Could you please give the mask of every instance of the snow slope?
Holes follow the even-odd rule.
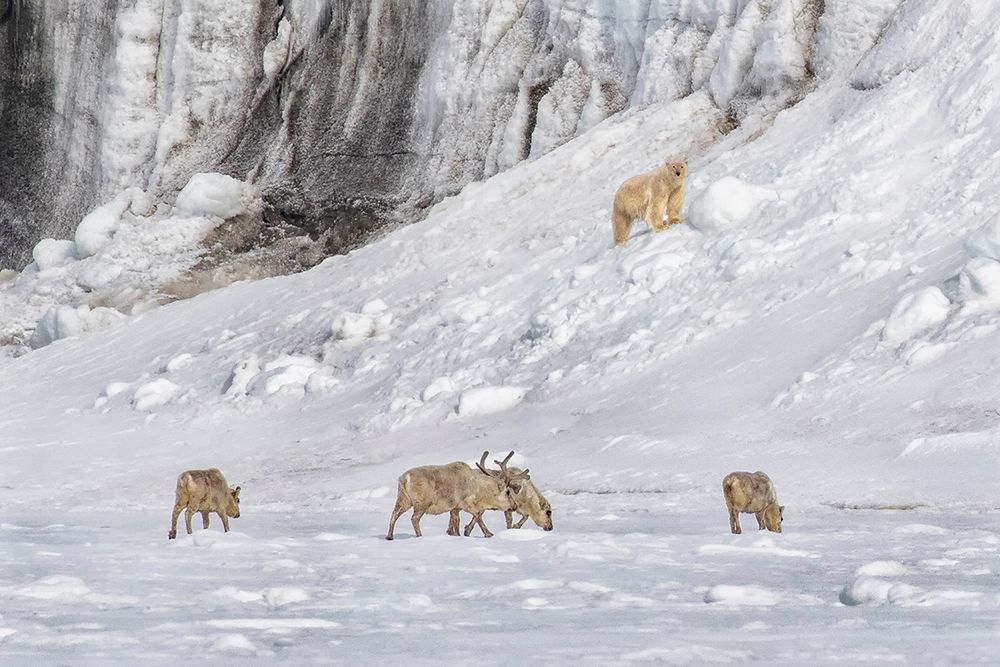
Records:
[[[124,319],[104,331],[66,338],[0,365],[3,433],[0,652],[24,663],[38,657],[168,661],[179,646],[267,659],[347,662],[415,656],[417,663],[468,659],[469,646],[504,645],[503,662],[540,656],[543,662],[832,662],[992,660],[1000,611],[996,593],[998,429],[998,172],[997,13],[985,3],[904,2],[873,49],[857,47],[858,66],[834,71],[800,102],[768,121],[719,136],[720,113],[705,92],[615,116],[559,148],[446,199],[425,220],[303,274],[241,284]],[[413,465],[473,458],[514,448],[555,507],[556,531],[498,531],[494,540],[445,538],[445,517],[426,517],[423,540],[380,541],[400,472]],[[612,248],[609,205],[622,178],[682,154],[691,158],[686,223],[654,236],[639,222],[627,247]],[[185,468],[217,466],[243,488],[243,514],[234,531],[165,541],[175,475]],[[787,509],[781,535],[729,535],[719,484],[725,472],[766,469]]]

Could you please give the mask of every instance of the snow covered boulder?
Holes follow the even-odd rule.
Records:
[[[966,302],[1000,302],[1000,262],[984,256],[971,259],[964,267],[959,277],[959,290],[962,300]]]
[[[227,219],[245,211],[246,186],[243,182],[220,173],[200,173],[194,175],[179,193],[176,202],[176,209],[180,215],[194,217],[211,217]]]
[[[263,366],[260,374],[253,378],[249,386],[249,393],[260,396],[269,396],[280,392],[301,395],[305,393],[305,388],[310,377],[319,370],[320,364],[310,357],[301,355],[282,355]]]
[[[92,310],[84,304],[78,307],[64,306],[56,306],[49,309],[40,319],[30,340],[31,347],[37,349],[45,346],[57,340],[93,331],[104,329],[125,318],[123,314],[113,309],[101,307]]]
[[[894,307],[889,316],[882,332],[882,339],[887,343],[894,345],[904,342],[927,329],[940,324],[947,318],[951,303],[938,287],[930,286],[903,296]]]
[[[464,391],[459,397],[458,414],[464,417],[492,414],[508,410],[521,402],[529,388],[514,386],[487,386],[485,387],[478,387]]]
[[[76,258],[74,241],[50,239],[42,239],[33,248],[32,255],[37,270],[42,271],[61,266]]]
[[[847,606],[867,605],[900,604],[906,604],[914,602],[921,592],[919,588],[906,584],[868,576],[859,576],[852,582],[844,586],[839,595],[840,602]]]
[[[122,215],[128,206],[129,198],[122,194],[111,201],[96,208],[86,215],[78,225],[75,233],[76,255],[81,259],[93,256],[108,244],[119,227]]]
[[[742,227],[758,214],[763,204],[779,200],[777,193],[771,189],[747,183],[736,177],[726,176],[709,185],[701,195],[690,204],[688,215],[690,225],[702,231],[717,231]]]
[[[148,411],[155,407],[169,403],[178,397],[181,392],[181,387],[163,377],[143,384],[137,388],[133,396],[133,408],[138,411]]]

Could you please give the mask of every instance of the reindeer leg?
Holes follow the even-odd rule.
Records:
[[[229,532],[229,525],[228,516],[220,509],[217,513],[221,519],[224,527],[224,532]]]
[[[513,526],[513,512],[509,510],[504,511],[505,520],[507,529],[511,529]]]
[[[463,533],[466,537],[470,536],[473,529],[476,523],[477,515],[473,514],[471,519],[469,523],[464,527]]]
[[[483,513],[479,513],[475,518],[476,523],[477,522],[485,537],[489,538],[493,537],[493,533],[488,530],[482,519]]]
[[[448,535],[457,536],[459,535],[460,521],[460,511],[457,509],[452,509],[450,513],[449,522],[447,532]]]
[[[188,508],[185,512],[185,526],[188,534],[193,534],[192,521],[192,517],[194,513],[194,509]]]
[[[400,492],[390,519],[388,531],[386,535],[386,540],[392,540],[394,536],[394,526],[399,517],[412,506],[407,497],[401,492]]]
[[[183,509],[183,504],[177,503],[174,507],[172,512],[171,523],[170,529],[168,535],[168,539],[176,539],[176,531],[177,521],[181,512]]]
[[[763,511],[754,513],[758,523],[759,530],[763,530],[765,527],[763,516]]]
[[[729,508],[730,522],[730,526],[732,534],[741,534],[741,530],[738,513],[734,508]]]
[[[209,526],[209,511],[205,510],[201,511],[203,522],[203,528],[208,530]]]
[[[414,506],[413,513],[411,518],[411,522],[413,526],[416,537],[421,537],[422,535],[419,524],[420,518],[425,514],[425,510],[417,508],[418,507]]]
[[[526,521],[527,521],[528,517],[527,515],[522,515],[521,519],[520,519],[513,527],[517,529],[523,528],[522,527]]]

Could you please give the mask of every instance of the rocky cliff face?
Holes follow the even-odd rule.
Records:
[[[599,0],[476,0],[455,3],[424,0],[264,0],[247,4],[223,0],[0,0],[0,265],[23,266],[39,237],[68,235],[86,211],[128,187],[139,186],[158,202],[168,202],[194,172],[219,171],[259,186],[264,203],[264,225],[312,235],[327,254],[356,243],[387,221],[413,219],[421,209],[467,184],[554,149],[614,113],[707,90],[732,125],[793,103],[843,50],[877,32],[898,0],[880,2],[870,27],[837,23],[838,0],[603,1]]]

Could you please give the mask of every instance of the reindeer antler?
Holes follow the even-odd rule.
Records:
[[[495,463],[499,465],[502,473],[508,480],[519,479],[524,479],[528,478],[529,469],[525,469],[517,473],[511,473],[505,464],[513,457],[515,451],[510,451],[508,455],[502,461],[494,460]]]
[[[484,451],[480,460],[477,464],[477,466],[485,475],[490,475],[489,470],[485,468],[485,463],[489,453],[488,450]]]
[[[507,471],[506,463],[514,456],[514,452],[512,449],[503,461],[494,460],[495,463],[499,465],[500,469],[505,472]]]

